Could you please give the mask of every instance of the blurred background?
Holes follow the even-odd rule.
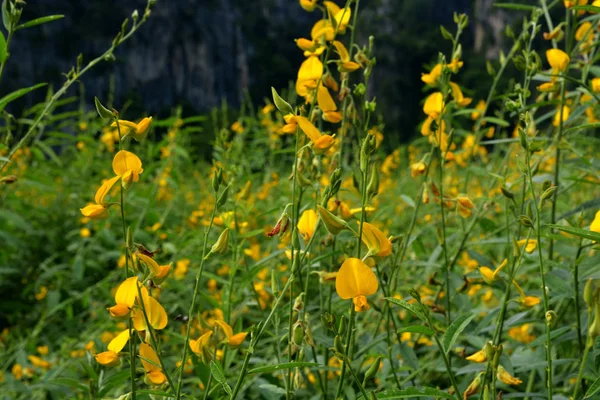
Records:
[[[321,17],[318,12],[306,13],[296,0],[159,0],[148,23],[117,51],[117,61],[104,63],[83,78],[88,107],[93,107],[94,94],[105,99],[112,83],[115,90],[114,104],[118,107],[129,101],[132,119],[144,114],[168,115],[175,105],[183,105],[184,115],[206,113],[226,102],[231,109],[237,109],[247,97],[259,107],[270,94],[270,87],[287,88],[290,81],[294,81],[303,56],[293,39],[309,36],[311,27]],[[374,35],[377,62],[369,89],[371,95],[377,97],[378,113],[385,117],[387,145],[392,147],[408,140],[415,134],[422,115],[420,102],[423,97],[420,75],[435,63],[439,52],[450,52],[450,43],[442,39],[439,26],[443,25],[454,32],[453,11],[465,13],[470,17],[469,27],[462,38],[465,66],[457,79],[474,102],[488,93],[490,80],[486,78],[485,60],[498,58],[499,50],[511,46],[504,34],[505,26],[521,19],[525,13],[493,7],[494,0],[361,0],[356,41],[362,45],[368,43],[368,35]],[[15,37],[12,53],[13,59],[8,63],[5,93],[40,82],[48,82],[57,87],[63,83],[62,74],[71,68],[80,52],[87,61],[104,51],[120,28],[122,21],[136,9],[142,12],[147,0],[28,0],[21,21],[52,14],[65,14],[64,19],[32,29],[20,31]],[[43,91],[39,91],[13,106],[11,112],[20,115],[14,107],[26,107],[43,99]]]

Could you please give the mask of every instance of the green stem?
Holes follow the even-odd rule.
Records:
[[[582,357],[578,375],[577,374],[577,379],[572,399],[577,400],[578,399],[579,389],[582,384],[582,378],[589,353],[593,346],[593,341],[590,335],[588,338],[586,347]],[[591,319],[591,314],[590,317]]]
[[[532,199],[535,203],[536,223],[536,233],[539,264],[539,268],[542,284],[542,294],[544,310],[545,314],[546,336],[547,374],[547,384],[548,400],[552,400],[553,388],[551,340],[551,331],[550,322],[546,316],[549,310],[549,301],[547,291],[541,242],[541,215],[540,211],[541,203],[536,197],[535,191],[532,178],[532,170],[529,152],[526,148],[526,158],[527,174],[529,181],[529,185]]]
[[[187,352],[189,345],[191,327],[193,323],[193,315],[196,304],[200,281],[202,276],[206,255],[206,251],[208,243],[208,237],[212,228],[217,209],[217,197],[215,192],[215,203],[213,207],[209,225],[205,232],[202,249],[202,253],[199,271],[197,273],[191,305],[188,314],[187,326],[182,359],[181,363],[180,372],[178,379],[176,394],[176,400],[181,399],[181,390],[183,377],[187,356]]]
[[[30,138],[34,133],[41,122],[57,100],[65,93],[72,84],[78,81],[85,73],[96,65],[112,56],[115,49],[121,44],[130,38],[135,31],[142,25],[147,21],[146,15],[150,13],[144,13],[144,16],[140,22],[134,25],[130,31],[122,37],[118,43],[113,43],[110,48],[101,55],[90,62],[73,77],[67,79],[61,88],[53,95],[37,118],[31,125],[25,134],[21,139],[10,151],[7,156],[8,160],[2,162],[0,166],[0,172],[4,169],[18,149],[22,147]]]

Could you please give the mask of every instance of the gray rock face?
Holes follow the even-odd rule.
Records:
[[[226,100],[233,108],[239,105],[246,91],[257,104],[270,94],[270,86],[284,88],[296,77],[297,69],[303,59],[302,53],[294,44],[295,38],[308,36],[312,25],[318,18],[318,14],[304,12],[296,0],[158,0],[152,16],[145,26],[117,51],[117,62],[101,65],[84,78],[87,103],[93,105],[93,95],[106,96],[112,74],[115,82],[115,104],[120,107],[127,98],[133,98],[132,107],[155,114],[181,104],[196,112],[205,112]],[[435,61],[438,51],[448,51],[449,44],[441,39],[438,26],[442,23],[452,29],[452,12],[470,12],[471,0],[362,0],[359,16],[357,42],[365,45],[369,35],[375,35],[377,63],[369,93],[377,97],[379,109],[386,117],[386,123],[415,127],[420,116],[419,102],[422,97],[420,77],[424,64]],[[18,32],[13,43],[3,93],[39,82],[49,82],[57,86],[63,81],[59,73],[69,71],[81,51],[87,61],[106,50],[124,20],[134,10],[144,11],[145,0],[118,1],[114,0],[30,0],[25,8],[23,21],[51,14],[65,14],[66,18],[49,24]],[[42,98],[31,96],[25,101],[29,104]],[[467,32],[465,38],[468,42],[473,35]]]

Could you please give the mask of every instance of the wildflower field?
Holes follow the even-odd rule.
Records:
[[[432,55],[421,76],[410,77],[423,85],[421,125],[389,127],[368,87],[376,72],[377,38],[363,32],[357,18],[366,5],[357,0],[301,0],[288,3],[315,18],[311,31],[298,31],[294,47],[305,56],[287,87],[274,87],[261,104],[245,101],[240,110],[224,107],[206,115],[186,115],[179,106],[165,119],[131,112],[129,106],[115,103],[108,87],[104,94],[86,93],[80,80],[88,71],[127,52],[128,41],[164,3],[148,0],[147,8],[131,12],[104,53],[89,61],[80,56],[60,87],[36,83],[0,97],[0,351],[0,399],[549,399],[600,399],[600,186],[599,136],[600,120],[600,1],[563,0],[495,4],[523,21],[504,30],[509,48],[487,63],[486,97],[476,98],[460,79],[470,66],[463,58],[462,37],[470,22],[466,14],[454,14],[454,24],[441,27],[439,36],[452,50]],[[0,42],[0,80],[10,59],[11,42],[22,30],[61,23],[61,14],[28,21],[22,19],[23,0],[3,0]],[[394,149],[384,144],[397,131],[415,132],[413,141]],[[47,92],[44,101],[22,110],[13,106],[37,92]]]

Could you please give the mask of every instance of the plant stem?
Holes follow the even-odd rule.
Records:
[[[196,278],[192,300],[192,302],[188,314],[187,326],[180,372],[177,385],[176,394],[176,400],[181,399],[181,392],[182,382],[186,360],[190,337],[191,326],[193,323],[193,315],[196,304],[200,281],[202,276],[206,255],[206,251],[208,243],[208,237],[212,228],[217,209],[217,193],[215,193],[215,203],[213,207],[209,225],[205,232],[203,243],[201,260],[199,269]]]

